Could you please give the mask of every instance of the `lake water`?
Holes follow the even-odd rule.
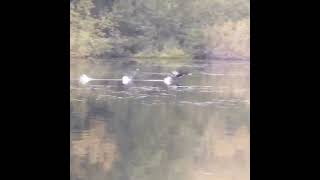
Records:
[[[76,66],[71,65],[70,110],[70,134],[71,180],[185,180],[250,180],[250,65],[249,61],[208,61],[192,61],[185,64],[178,64],[171,65],[146,62],[141,63],[131,60],[96,60]],[[161,82],[136,81],[124,87],[119,81],[92,81],[85,85],[80,84],[77,80],[82,73],[94,78],[111,78],[118,79],[127,74],[135,74],[135,80],[156,80],[163,79],[167,74],[176,69],[182,69],[193,74],[183,77],[172,85],[168,86]]]

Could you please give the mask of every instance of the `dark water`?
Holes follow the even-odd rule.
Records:
[[[133,61],[99,61],[71,68],[71,76],[70,123],[71,127],[70,132],[71,179],[96,180],[206,180],[240,180],[249,179],[250,143],[250,86],[250,62],[236,61],[214,61],[210,63],[198,61],[184,65],[160,65],[148,63],[137,63]],[[179,68],[183,69],[193,74],[192,75],[184,77],[171,86],[167,86],[161,82],[136,82],[124,87],[120,82],[92,81],[84,86],[75,81],[82,73],[94,78],[120,78],[126,74],[133,74],[138,69],[135,78],[140,80],[155,79],[162,79],[171,71]]]

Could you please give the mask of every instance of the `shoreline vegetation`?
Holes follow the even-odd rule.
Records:
[[[227,2],[219,0],[146,0],[120,0],[116,1],[110,0],[73,0],[70,4],[70,58],[71,64],[77,63],[78,59],[103,58],[133,58],[143,61],[144,59],[165,60],[164,63],[169,63],[186,59],[235,59],[250,61],[250,0],[231,0]]]

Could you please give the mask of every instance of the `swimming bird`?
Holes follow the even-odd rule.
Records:
[[[165,77],[163,80],[163,81],[166,85],[170,85],[174,82],[173,81],[177,80],[177,79],[187,75],[192,75],[192,73],[188,73],[190,72],[179,70],[181,71],[174,70],[176,71],[172,71],[169,76]]]
[[[192,75],[192,73],[190,73],[187,71],[182,70],[176,71],[177,70],[171,72],[172,76],[177,77],[175,78],[180,78],[180,77],[188,75]]]

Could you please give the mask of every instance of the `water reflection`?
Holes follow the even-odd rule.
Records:
[[[86,179],[91,179],[92,170],[89,170],[94,167],[99,167],[102,172],[106,172],[110,170],[111,167],[117,156],[117,149],[116,145],[113,141],[112,136],[106,132],[106,124],[103,122],[95,120],[91,120],[89,129],[79,132],[76,137],[74,132],[71,145],[70,150],[71,148],[71,174],[77,178]]]
[[[129,86],[125,86],[112,82],[93,82],[84,86],[76,82],[72,82],[70,87],[71,97],[70,121],[71,125],[71,179],[90,179],[133,180],[178,180],[208,180],[249,179],[250,139],[249,114],[250,110],[249,63],[228,62],[223,61],[203,64],[197,62],[197,66],[184,66],[191,72],[192,76],[182,79],[179,86],[169,86],[152,82],[136,83]],[[71,69],[71,77],[77,77],[84,72],[95,78],[120,78],[127,71],[139,68],[141,73],[136,76],[143,79],[162,78],[167,72],[171,72],[175,67],[143,64],[127,64],[119,62],[108,62],[102,61],[96,64],[87,64]]]

